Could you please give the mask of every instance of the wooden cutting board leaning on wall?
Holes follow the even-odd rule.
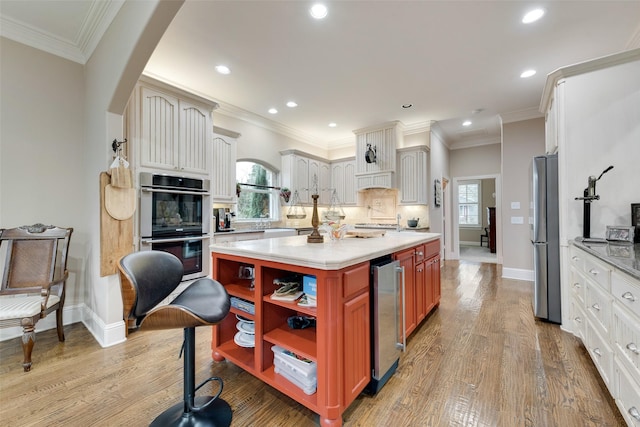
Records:
[[[133,216],[123,220],[118,220],[112,217],[108,212],[105,206],[105,190],[111,181],[110,175],[103,171],[100,175],[100,277],[117,274],[117,262],[123,256],[134,251],[133,238]]]

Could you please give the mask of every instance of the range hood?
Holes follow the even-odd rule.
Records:
[[[402,136],[402,122],[394,121],[353,131],[356,136],[356,187],[358,191],[373,188],[385,188],[389,189],[396,188],[395,182],[396,162],[396,149],[400,144]]]

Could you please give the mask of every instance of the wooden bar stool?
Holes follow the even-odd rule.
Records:
[[[184,328],[184,391],[183,402],[175,405],[163,412],[152,422],[151,426],[218,426],[229,427],[232,417],[232,412],[229,404],[220,398],[223,386],[222,379],[213,376],[195,387],[195,327],[215,325],[224,319],[230,311],[230,299],[225,289],[220,283],[209,278],[202,278],[195,281],[173,300],[170,304],[158,306],[180,284],[183,274],[183,266],[179,259],[173,255],[162,251],[144,251],[130,254],[120,258],[118,265],[119,269],[125,322],[129,328],[150,330]],[[219,390],[215,396],[195,397],[196,391],[208,382],[216,380],[219,384]]]

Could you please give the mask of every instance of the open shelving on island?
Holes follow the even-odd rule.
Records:
[[[249,314],[232,307],[231,315],[212,328],[212,357],[218,361],[226,359],[320,415],[320,426],[339,427],[342,423],[342,414],[368,384],[371,376],[370,341],[370,279],[369,260],[380,255],[378,248],[365,244],[369,256],[353,255],[348,242],[341,242],[341,246],[326,244],[306,245],[306,236],[282,238],[283,246],[289,242],[300,252],[317,251],[318,256],[309,257],[309,262],[281,262],[287,257],[269,258],[264,252],[275,251],[272,238],[267,248],[265,241],[237,242],[238,251],[231,246],[220,247],[212,246],[212,260],[213,278],[225,286],[229,295],[254,304],[254,314]],[[272,346],[278,346],[316,363],[317,387],[315,393],[308,394],[276,371]],[[270,298],[278,285],[274,280],[286,278],[294,275],[310,275],[316,277],[317,307],[299,306],[296,301],[283,301]],[[236,332],[236,314],[255,321],[255,347],[245,348],[235,343],[233,338]],[[438,239],[439,235],[421,236],[407,233],[396,239],[380,240],[379,243],[392,242],[388,254],[413,248]],[[316,266],[318,258],[334,256],[342,248],[347,250],[346,260],[351,256],[352,261],[334,266]],[[302,316],[315,318],[315,324],[302,329],[292,329],[287,322],[291,316]],[[242,266],[252,267],[254,276],[252,280],[238,279],[238,272]],[[281,251],[291,251],[290,245]]]

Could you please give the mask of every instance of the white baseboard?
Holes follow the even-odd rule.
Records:
[[[511,268],[507,268],[503,267],[502,272],[502,278],[513,279],[518,280],[529,281],[534,282],[534,274],[533,270],[528,270]]]
[[[461,241],[460,240],[459,245],[466,246],[481,246],[479,242],[477,241]]]
[[[109,324],[104,323],[104,321],[85,305],[83,323],[102,347],[109,347],[120,343],[126,341],[125,326],[124,320]]]
[[[72,306],[64,306],[63,311],[63,325],[67,325],[83,321],[82,320],[84,303]],[[56,316],[54,311],[46,317],[37,321],[35,329],[36,333],[47,330],[56,328]],[[23,328],[19,326],[14,327],[9,327],[0,329],[0,341],[3,341],[19,337],[23,335]]]

